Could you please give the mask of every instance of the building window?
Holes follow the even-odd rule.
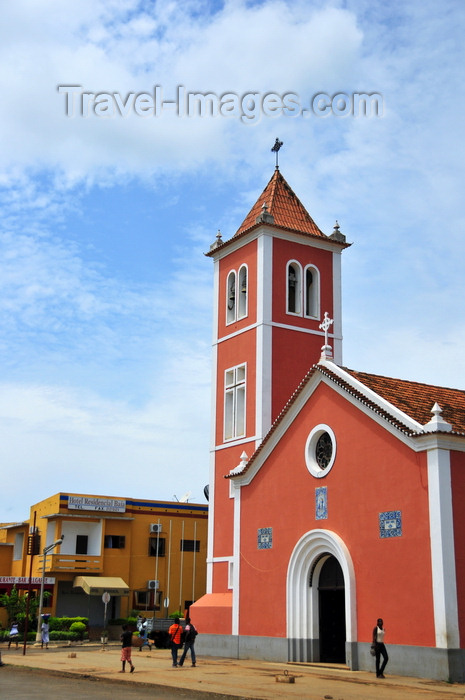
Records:
[[[149,547],[148,556],[154,556],[165,557],[165,545],[166,541],[165,538],[153,537],[149,537]]]
[[[15,537],[13,553],[13,560],[21,560],[23,555],[24,539],[24,532],[15,533]]]
[[[86,555],[88,552],[88,536],[86,535],[76,535],[76,554],[82,555]]]
[[[301,315],[311,318],[319,318],[320,312],[320,295],[319,272],[317,268],[312,265],[306,266],[303,275],[301,265],[296,261],[290,261],[287,265],[287,312],[292,314]]]
[[[307,266],[305,269],[305,316],[315,318],[319,318],[319,272],[314,266]]]
[[[104,540],[104,548],[111,549],[121,549],[125,548],[125,536],[119,535],[105,535]]]
[[[239,319],[243,318],[247,316],[248,296],[248,289],[247,268],[244,264],[239,271],[239,278],[238,293],[239,297],[238,302],[238,317]]]
[[[287,264],[287,313],[301,314],[301,269],[300,264],[294,261]]]
[[[334,463],[336,455],[336,443],[335,434],[329,426],[321,424],[314,427],[307,439],[305,449],[305,455],[306,465],[309,471],[314,477],[319,478],[325,477],[331,469]]]
[[[235,271],[231,271],[228,276],[227,281],[226,300],[227,298],[227,310],[226,315],[228,324],[234,322],[236,319],[236,275]]]
[[[233,323],[238,319],[246,317],[248,312],[248,283],[247,266],[242,264],[237,275],[235,270],[229,272],[227,280],[226,297],[227,302],[226,307],[226,320],[227,324]]]
[[[234,585],[234,562],[230,560],[228,563],[228,589],[233,589]]]
[[[162,591],[142,591],[134,591],[133,605],[134,609],[139,610],[152,610],[156,611],[160,610],[161,605]]]
[[[246,365],[244,364],[225,371],[225,399],[224,440],[234,439],[245,435],[245,401],[246,379]]]
[[[189,552],[199,552],[200,550],[200,541],[198,540],[192,540],[184,539],[180,541],[180,551]]]

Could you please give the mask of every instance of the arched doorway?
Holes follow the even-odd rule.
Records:
[[[324,562],[320,571],[318,584],[319,610],[319,633],[320,661],[332,663],[346,663],[346,652],[345,648],[346,636],[345,613],[345,593],[344,578],[341,566],[334,556],[329,556]]]
[[[354,669],[358,667],[356,652],[357,636],[355,575],[352,560],[349,551],[340,536],[328,530],[311,530],[302,536],[295,546],[289,561],[287,580],[287,629],[289,660],[303,662],[327,660],[344,662]],[[321,639],[321,629],[331,627],[331,615],[338,630],[337,643],[331,643]]]

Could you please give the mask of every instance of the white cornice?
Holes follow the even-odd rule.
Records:
[[[244,333],[255,329],[260,325],[266,325],[278,328],[314,335],[324,338],[324,332],[317,330],[310,329],[299,326],[274,322],[266,322],[268,323],[261,324],[257,323],[251,324],[229,334],[218,338],[214,344],[219,344]],[[338,340],[342,340],[342,337],[328,332],[328,337]],[[303,318],[306,320],[314,320],[299,316],[298,318]]]
[[[295,232],[278,227],[263,225],[245,232],[236,237],[234,236],[223,244],[219,249],[209,252],[208,255],[215,261],[220,260],[249,243],[257,239],[262,236],[268,236],[328,251],[335,253],[340,255],[345,248],[351,245],[338,243],[330,239],[303,233]]]

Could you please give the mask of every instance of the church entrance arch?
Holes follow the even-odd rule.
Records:
[[[289,660],[304,662],[315,661],[344,662],[353,668],[351,648],[357,639],[355,578],[353,565],[349,551],[341,538],[336,534],[328,530],[312,530],[304,535],[296,545],[290,558],[287,577],[287,633],[289,649]]]

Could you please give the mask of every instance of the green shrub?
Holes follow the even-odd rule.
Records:
[[[168,617],[173,619],[177,617],[181,619],[182,617],[183,619],[183,615],[180,611],[176,611],[172,613],[171,613]]]
[[[137,618],[135,617],[130,616],[126,618],[118,618],[110,619],[108,623],[109,625],[114,626],[122,626],[125,624],[132,625],[136,626]]]
[[[83,623],[87,629],[88,623],[88,617],[49,617],[49,627],[50,631],[69,631],[73,623],[78,622]]]
[[[50,635],[50,641],[77,641],[80,639],[80,635],[76,632],[62,631],[51,631],[49,637]]]
[[[81,639],[82,640],[85,632],[86,630],[86,626],[83,622],[79,621],[75,621],[70,625],[69,632],[73,632],[78,634],[80,640]]]

